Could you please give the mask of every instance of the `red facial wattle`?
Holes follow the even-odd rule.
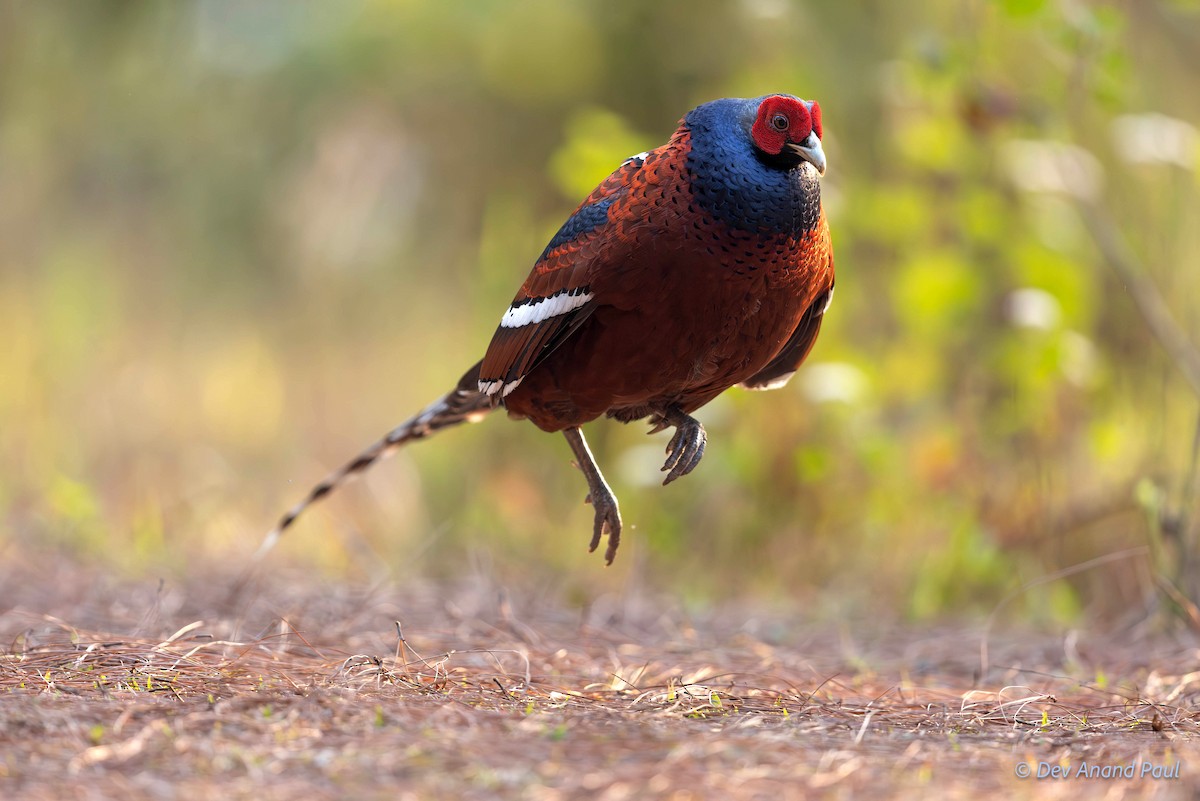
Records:
[[[769,155],[776,156],[787,152],[801,161],[806,161],[813,165],[820,174],[825,174],[825,160],[820,140],[822,133],[820,108],[816,102],[809,103],[793,97],[784,95],[776,95],[765,98],[761,103],[750,133],[756,148]]]

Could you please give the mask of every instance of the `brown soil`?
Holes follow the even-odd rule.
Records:
[[[1200,653],[1189,637],[1141,634],[1112,637],[991,632],[982,665],[983,625],[920,630],[864,624],[815,627],[794,617],[743,606],[691,613],[669,605],[602,597],[585,609],[569,607],[549,593],[507,593],[487,579],[441,585],[362,587],[319,583],[310,576],[274,577],[233,598],[227,577],[185,583],[123,582],[66,563],[0,567],[0,797],[29,799],[104,798],[625,798],[965,797],[1191,797],[1200,786],[1198,719]],[[1133,773],[1133,778],[1077,776],[1088,770]],[[1053,767],[1069,777],[1036,778]],[[1158,768],[1179,777],[1141,775]]]

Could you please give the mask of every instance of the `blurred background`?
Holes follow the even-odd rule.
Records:
[[[1195,621],[1199,407],[1194,358],[1200,338],[1200,6],[1196,2],[1040,0],[823,3],[786,0],[349,0],[337,4],[291,0],[132,1],[85,4],[0,0],[0,557],[11,564],[76,559],[130,575],[185,575],[199,564],[240,568],[273,522],[327,472],[447,389],[482,353],[501,314],[542,247],[580,198],[626,156],[665,141],[687,109],[716,97],[788,92],[821,101],[830,167],[824,183],[838,266],[838,295],[810,361],[781,392],[731,391],[700,412],[711,442],[701,469],[667,489],[656,485],[667,436],[608,421],[584,429],[621,502],[627,533],[615,567],[585,552],[593,516],[564,439],[496,416],[409,448],[303,518],[270,555],[270,564],[319,581],[486,574],[585,603],[603,593],[668,592],[702,605],[739,597],[802,608],[815,619],[856,615],[915,620],[992,613],[1043,625],[1135,618],[1156,609]]]

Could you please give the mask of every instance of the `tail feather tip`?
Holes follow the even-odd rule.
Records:
[[[280,524],[268,532],[262,543],[255,553],[252,557],[252,561],[256,562],[260,561],[272,550],[279,540],[283,530],[290,521],[287,521]]]

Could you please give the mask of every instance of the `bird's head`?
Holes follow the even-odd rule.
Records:
[[[780,158],[792,168],[803,162],[811,163],[821,176],[825,173],[826,161],[821,142],[822,131],[820,106],[814,101],[806,101],[787,95],[772,95],[764,98],[759,104],[755,120],[751,128],[751,138],[756,148],[768,156]]]

